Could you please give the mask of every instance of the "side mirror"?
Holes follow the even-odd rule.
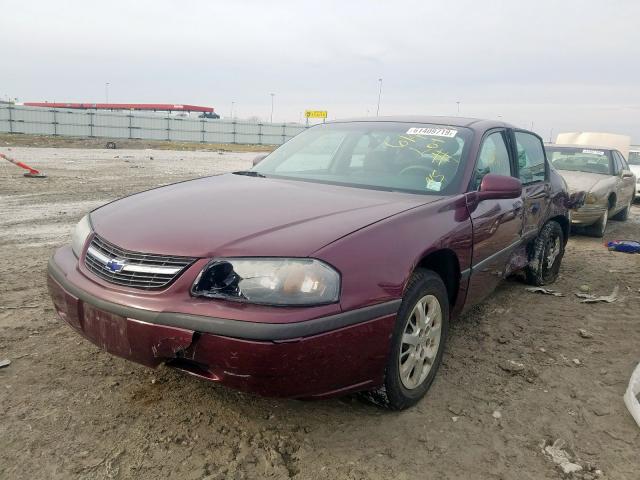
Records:
[[[518,179],[510,176],[494,174],[488,174],[483,177],[478,194],[479,200],[496,199],[511,199],[520,197],[522,193],[522,182]]]
[[[253,160],[253,166],[255,166],[268,156],[268,154],[259,154],[261,155],[257,155]]]
[[[634,173],[632,171],[628,170],[623,170],[622,173],[622,178],[630,178],[634,177]]]

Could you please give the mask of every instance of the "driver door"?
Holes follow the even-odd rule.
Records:
[[[496,129],[488,132],[483,139],[476,162],[474,173],[467,197],[467,203],[473,227],[473,252],[469,293],[472,297],[471,301],[476,304],[491,293],[508,272],[506,267],[513,251],[521,244],[523,225],[523,198],[507,199],[491,199],[479,201],[475,193],[479,188],[483,177],[488,173],[515,176],[514,163],[506,129]]]

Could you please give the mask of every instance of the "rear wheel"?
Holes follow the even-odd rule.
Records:
[[[555,282],[558,276],[565,246],[563,229],[558,222],[551,220],[544,225],[536,238],[533,242],[530,260],[525,270],[526,279],[529,284],[540,286],[549,284]]]
[[[589,235],[600,238],[603,237],[605,232],[608,221],[608,210],[605,210],[603,214],[599,220],[595,223],[586,228],[586,233]]]
[[[430,270],[418,269],[413,275],[407,287],[397,318],[392,338],[391,351],[387,360],[384,384],[377,390],[364,393],[365,398],[388,409],[401,410],[416,404],[430,388],[441,362],[445,343],[448,335],[449,321],[449,302],[446,288],[440,276]]]

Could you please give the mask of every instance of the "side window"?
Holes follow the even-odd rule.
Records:
[[[533,135],[523,132],[515,132],[517,155],[519,170],[519,177],[523,184],[541,181],[545,179],[546,172],[544,148],[540,139]]]
[[[621,160],[617,151],[615,151],[611,153],[613,153],[614,165],[614,170],[613,168],[614,175],[619,175],[623,169],[623,165]]]
[[[619,152],[615,152],[617,157],[619,158],[620,166],[621,170],[629,170],[629,168],[628,164],[623,155]]]
[[[478,189],[484,176],[489,173],[511,176],[512,174],[508,151],[504,137],[504,132],[496,132],[487,136],[484,140],[477,161],[474,178],[474,188]]]
[[[630,170],[629,164],[628,163],[626,159],[621,155],[623,167],[626,170]]]

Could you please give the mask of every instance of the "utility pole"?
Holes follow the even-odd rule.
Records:
[[[456,102],[457,106],[457,113],[459,116],[460,112],[460,103],[462,102],[458,101]]]
[[[383,79],[381,78],[378,79],[379,84],[378,101],[377,105],[376,116],[379,116],[380,102],[381,98],[382,82]]]
[[[234,111],[235,101],[232,101],[231,104],[231,112],[230,116],[233,121],[234,115]]]
[[[109,88],[110,84],[111,83],[107,82],[105,84],[105,92],[106,102],[108,105],[109,101]]]
[[[275,93],[270,93],[271,99],[271,108],[270,123],[273,123],[274,102]]]

